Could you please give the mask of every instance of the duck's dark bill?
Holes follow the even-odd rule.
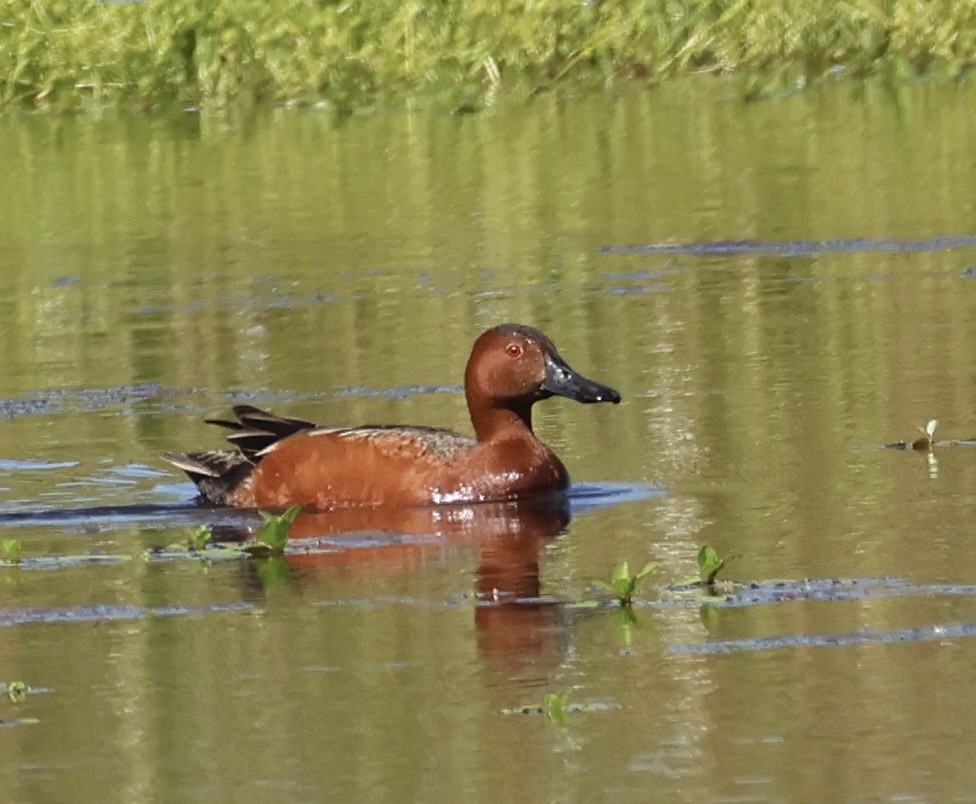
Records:
[[[546,375],[541,386],[542,390],[548,394],[564,396],[582,403],[610,402],[615,404],[621,401],[621,395],[612,388],[589,379],[574,370],[564,362],[547,354],[546,359]]]

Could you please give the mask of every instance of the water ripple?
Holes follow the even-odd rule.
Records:
[[[743,651],[765,651],[801,647],[843,647],[856,645],[938,641],[955,638],[976,636],[976,623],[963,622],[884,631],[868,630],[846,634],[820,635],[794,635],[749,639],[742,639],[711,642],[698,645],[682,644],[669,646],[672,652],[682,654],[728,654]]]
[[[0,627],[9,627],[19,625],[38,623],[64,623],[142,619],[157,617],[182,616],[209,613],[244,612],[254,610],[253,604],[241,602],[216,603],[208,606],[188,606],[172,605],[147,608],[135,605],[97,604],[76,606],[65,608],[29,608],[0,610]]]
[[[757,240],[725,240],[700,243],[656,243],[640,245],[610,245],[600,247],[597,251],[602,254],[688,254],[702,256],[724,256],[757,253],[769,253],[787,256],[813,256],[824,253],[895,252],[928,252],[971,247],[976,246],[976,235],[958,235],[909,240],[864,238],[816,240],[769,241]]]

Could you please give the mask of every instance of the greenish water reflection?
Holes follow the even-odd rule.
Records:
[[[878,449],[937,416],[945,438],[976,435],[976,249],[709,253],[610,253],[606,247],[724,241],[918,240],[976,234],[976,156],[971,148],[976,88],[957,85],[836,86],[749,106],[713,81],[567,100],[544,96],[465,117],[391,111],[337,125],[312,111],[266,110],[236,117],[0,117],[6,192],[0,202],[0,517],[29,509],[184,502],[192,489],[154,457],[159,451],[219,444],[220,435],[201,420],[241,399],[328,423],[412,421],[468,429],[459,380],[473,337],[501,319],[543,327],[573,366],[622,390],[625,404],[611,410],[551,401],[538,408],[537,428],[581,482],[652,484],[665,493],[586,511],[504,562],[549,603],[505,609],[475,603],[494,577],[485,534],[350,548],[270,584],[251,564],[137,561],[144,547],[181,540],[184,517],[3,526],[32,555],[102,551],[134,557],[122,563],[0,575],[0,611],[131,605],[134,615],[0,626],[0,676],[48,688],[15,711],[40,723],[0,730],[6,748],[0,783],[11,801],[113,796],[118,800],[600,800],[611,796],[820,800],[893,797],[950,798],[972,789],[972,728],[957,715],[976,703],[968,680],[976,643],[955,631],[944,642],[873,642],[714,654],[673,648],[780,636],[882,633],[976,620],[973,596],[945,590],[918,596],[787,601],[700,614],[692,605],[640,609],[640,627],[625,630],[603,613],[576,617],[551,601],[577,601],[620,560],[661,562],[661,584],[691,576],[701,543],[742,554],[731,575],[746,578],[898,577],[929,584],[966,584],[969,523],[976,498],[976,449],[942,449],[934,468],[920,455]],[[500,716],[500,709],[540,701],[547,690],[622,707],[572,716],[562,729],[540,717]],[[145,614],[165,606],[200,607],[187,615]]]

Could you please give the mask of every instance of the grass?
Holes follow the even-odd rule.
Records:
[[[366,106],[384,97],[444,92],[456,109],[479,108],[501,86],[529,86],[535,90],[568,80],[612,82],[630,77],[652,82],[692,72],[708,71],[740,74],[747,96],[773,88],[802,86],[840,67],[851,74],[961,76],[973,66],[976,55],[976,0],[853,0],[841,4],[828,0],[639,0],[629,3],[571,0],[443,3],[415,0],[376,0],[366,3],[301,0],[172,0],[168,2],[105,0],[0,0],[0,104],[9,107],[74,108],[124,102],[150,107],[167,103],[225,103],[233,99],[329,104],[344,111]]]

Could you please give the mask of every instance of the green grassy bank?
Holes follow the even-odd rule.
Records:
[[[360,3],[319,0],[141,0],[0,0],[0,100],[5,108],[26,106],[75,107],[91,104],[225,101],[235,97],[277,101],[328,102],[350,109],[386,96],[444,92],[454,103],[475,103],[496,85],[523,83],[536,88],[567,80],[610,81],[634,77],[651,82],[699,70],[741,75],[745,95],[813,80],[840,66],[855,76],[870,74],[959,76],[970,68],[976,57],[976,0],[638,0],[631,2],[568,0],[372,0]]]

